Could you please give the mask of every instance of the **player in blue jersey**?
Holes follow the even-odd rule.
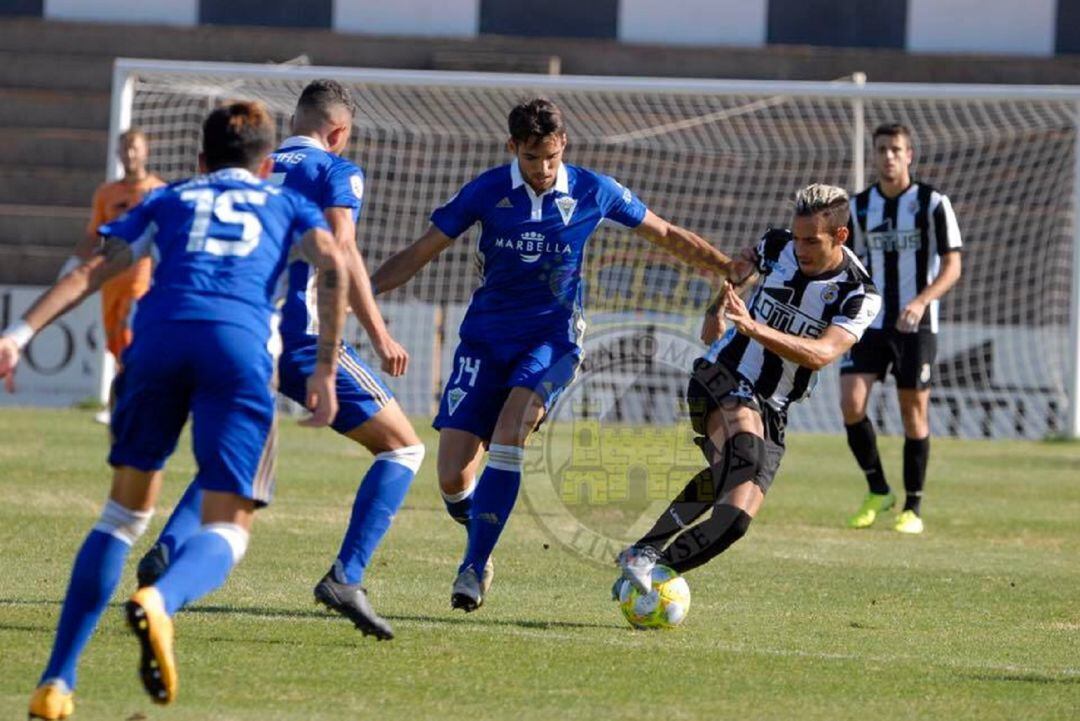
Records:
[[[152,288],[141,300],[134,321],[136,339],[124,353],[122,374],[117,375],[109,463],[113,468],[113,485],[100,518],[76,556],[51,655],[30,703],[30,717],[60,719],[72,714],[77,661],[118,583],[131,544],[146,530],[162,481],[162,470],[190,413],[193,418],[193,450],[199,468],[196,482],[203,492],[201,529],[190,538],[155,585],[138,590],[125,605],[127,619],[142,648],[139,669],[144,686],[156,703],[170,703],[178,690],[171,618],[179,609],[218,588],[245,552],[255,509],[268,503],[272,495],[273,354],[277,344],[272,296],[291,254],[299,253],[319,269],[317,361],[307,382],[307,405],[314,413],[305,423],[317,427],[332,422],[337,410],[335,378],[345,310],[344,262],[318,208],[293,190],[279,188],[255,176],[270,173],[273,121],[261,103],[235,103],[211,112],[204,124],[199,176],[161,188],[120,218],[99,228],[104,241],[100,253],[67,275],[44,294],[0,340],[0,374],[10,385],[20,351],[35,333],[145,254],[156,259]]]
[[[468,527],[467,549],[451,592],[451,606],[471,612],[480,606],[490,584],[490,555],[513,507],[519,489],[525,442],[574,376],[582,357],[581,340],[583,332],[581,271],[588,238],[603,220],[614,221],[690,264],[726,276],[730,261],[702,238],[653,214],[633,193],[608,176],[561,162],[568,138],[560,109],[542,97],[520,104],[509,113],[509,147],[513,162],[482,173],[431,215],[432,226],[414,243],[385,262],[371,279],[378,293],[400,286],[476,222],[482,225],[477,251],[483,277],[460,328],[460,343],[434,425],[440,432],[437,473],[449,515]],[[490,456],[481,477],[474,481],[486,445]]]
[[[336,388],[340,408],[332,428],[368,449],[376,457],[360,484],[344,539],[332,567],[314,587],[316,600],[350,619],[364,633],[382,640],[394,637],[390,625],[371,608],[361,581],[374,551],[389,528],[424,457],[424,447],[392,393],[350,345],[341,344]],[[349,141],[355,107],[350,92],[334,80],[314,80],[301,92],[292,121],[292,133],[271,156],[275,160],[270,180],[295,190],[316,203],[323,211],[348,265],[348,298],[386,372],[398,377],[406,370],[408,355],[388,332],[371,292],[368,275],[356,243],[356,225],[363,197],[363,174],[355,164],[339,156]],[[288,267],[288,293],[282,309],[281,333],[284,349],[278,365],[281,393],[302,404],[305,380],[315,363],[318,323],[314,310],[316,273],[310,264],[299,258]],[[200,494],[198,484],[192,484],[177,506],[157,542],[139,563],[139,585],[150,585],[199,525]]]

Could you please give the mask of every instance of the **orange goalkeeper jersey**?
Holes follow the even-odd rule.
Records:
[[[131,340],[129,321],[134,302],[148,291],[152,271],[150,258],[143,258],[134,263],[132,267],[105,283],[101,290],[104,325],[108,349],[118,359]],[[119,217],[130,208],[138,204],[148,192],[165,184],[163,180],[152,174],[134,184],[122,181],[104,183],[98,187],[93,196],[91,217],[87,229],[89,233],[96,233],[98,227]]]

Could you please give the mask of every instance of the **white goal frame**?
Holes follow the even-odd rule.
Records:
[[[762,97],[792,95],[850,101],[855,111],[852,135],[857,158],[862,156],[863,102],[869,100],[922,100],[1055,101],[1071,105],[1077,140],[1073,167],[1071,288],[1069,306],[1069,347],[1071,354],[1066,382],[1069,405],[1063,430],[1069,438],[1080,438],[1080,87],[954,84],[870,83],[856,73],[855,82],[823,82],[579,76],[555,76],[436,71],[423,71],[176,61],[118,58],[113,70],[107,169],[109,180],[119,177],[120,170],[116,156],[117,135],[130,126],[134,81],[141,72],[179,77],[210,74],[244,78],[276,78],[301,81],[330,76],[342,81],[378,84],[497,88],[526,86],[539,89],[590,91],[644,91],[661,94],[723,93]],[[851,181],[859,187],[863,167],[853,167]]]

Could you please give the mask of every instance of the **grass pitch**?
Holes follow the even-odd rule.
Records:
[[[778,480],[748,536],[715,562],[688,575],[694,596],[688,621],[673,632],[636,632],[627,627],[607,594],[615,573],[561,549],[521,503],[496,553],[497,581],[483,610],[467,616],[449,610],[449,589],[463,544],[463,531],[444,514],[434,479],[435,436],[418,421],[430,451],[424,468],[366,578],[373,603],[393,623],[398,639],[378,644],[313,604],[310,590],[334,557],[357,483],[370,461],[364,452],[331,432],[283,426],[278,497],[259,517],[247,557],[223,589],[176,617],[181,687],[176,705],[159,709],[144,696],[135,674],[137,645],[124,628],[119,603],[134,584],[133,567],[194,470],[185,439],[169,470],[165,495],[149,534],[137,545],[124,584],[82,660],[75,720],[445,719],[661,718],[820,719],[1074,719],[1080,717],[1080,445],[934,440],[925,510],[926,535],[901,538],[886,521],[863,533],[840,527],[864,492],[861,478],[841,437],[793,436]],[[20,718],[48,653],[73,554],[99,512],[108,484],[105,431],[84,411],[5,410],[0,418],[0,718]],[[899,486],[900,440],[886,437],[881,448],[893,486]]]

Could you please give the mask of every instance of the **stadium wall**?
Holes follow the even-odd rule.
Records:
[[[1043,57],[1080,52],[1080,0],[874,0],[589,0],[548,0],[543,4],[523,0],[221,0],[7,0],[0,4],[0,15],[23,15],[65,20],[186,25],[247,25],[329,29],[349,33],[438,37],[473,37],[490,35],[605,39],[647,44],[752,47],[779,45],[880,48],[939,53],[992,53]]]

